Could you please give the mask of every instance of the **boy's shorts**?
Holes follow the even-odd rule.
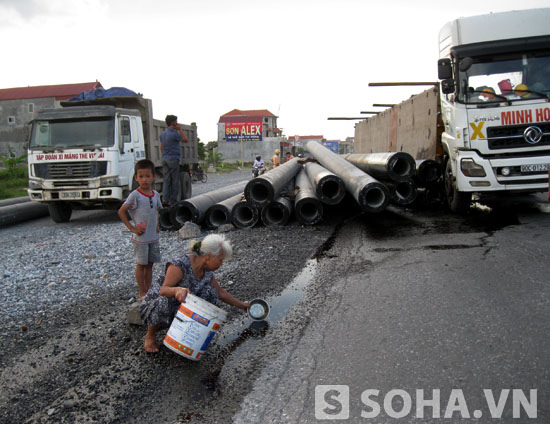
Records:
[[[133,243],[134,247],[134,255],[136,264],[141,265],[146,265],[150,263],[160,262],[161,260],[160,250],[159,245],[159,241],[151,243]]]

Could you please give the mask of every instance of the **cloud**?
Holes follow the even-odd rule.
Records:
[[[68,19],[76,18],[81,16],[94,15],[105,13],[108,9],[107,0],[83,0],[79,1],[65,0],[51,0],[47,1],[37,0],[0,0],[0,24],[3,26],[17,26],[31,23],[37,20]]]

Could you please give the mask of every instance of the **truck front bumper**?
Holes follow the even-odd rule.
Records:
[[[120,187],[101,187],[103,188],[91,189],[87,188],[69,189],[58,189],[46,190],[28,189],[27,191],[31,200],[41,202],[64,201],[84,202],[91,201],[99,202],[103,201],[107,202],[118,201],[123,201],[123,189]]]
[[[460,154],[456,164],[457,168],[457,185],[459,191],[468,192],[516,191],[519,192],[540,192],[547,191],[549,187],[549,182],[548,167],[550,167],[550,156],[545,156],[514,158],[486,159],[481,157],[475,152],[467,151]],[[465,160],[471,159],[485,171],[485,176],[473,177],[465,175],[460,163]],[[525,169],[526,166],[531,169]]]

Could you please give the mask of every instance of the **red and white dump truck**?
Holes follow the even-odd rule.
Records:
[[[440,31],[438,70],[439,84],[356,125],[355,138],[355,151],[359,153],[402,151],[410,153],[417,159],[437,159],[442,163],[446,201],[453,212],[462,212],[469,208],[474,193],[481,199],[524,193],[543,192],[548,190],[548,171],[550,167],[550,25],[550,7],[490,14],[456,19],[446,24]]]
[[[156,169],[155,189],[161,193],[163,180],[159,137],[166,127],[164,120],[153,119],[151,100],[138,96],[118,96],[112,97],[100,97],[93,100],[69,101],[61,103],[62,108],[48,109],[37,112],[33,120],[28,150],[29,194],[31,201],[47,203],[51,218],[56,222],[69,222],[73,209],[97,209],[118,208],[130,191],[137,187],[134,177],[134,165],[138,160],[146,158],[154,162]],[[198,163],[197,130],[196,124],[181,125],[189,141],[182,144],[181,175],[179,199],[191,198],[191,183],[188,171],[193,163]]]

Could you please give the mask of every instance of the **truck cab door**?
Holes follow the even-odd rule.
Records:
[[[133,168],[136,160],[135,157],[135,149],[133,143],[130,116],[120,115],[118,118],[118,146],[120,154],[119,157],[120,175],[123,185],[129,184],[131,186],[132,182],[131,180],[133,176]]]

